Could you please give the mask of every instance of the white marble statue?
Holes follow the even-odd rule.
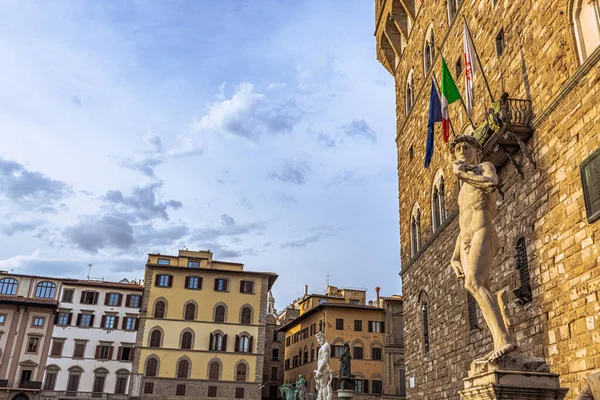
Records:
[[[464,279],[464,287],[475,299],[492,334],[494,349],[478,362],[494,361],[517,348],[516,342],[509,332],[507,319],[505,315],[505,305],[502,296],[493,294],[490,287],[490,276],[493,260],[498,251],[498,239],[493,224],[493,219],[496,209],[496,198],[495,189],[499,183],[494,165],[489,162],[480,162],[483,149],[475,137],[467,135],[458,135],[450,145],[450,151],[455,157],[453,172],[462,183],[458,198],[460,231],[451,261],[451,266],[459,279]]]
[[[317,332],[316,337],[320,347],[318,353],[318,359],[317,370],[315,370],[316,388],[318,393],[317,400],[333,400],[332,379],[332,371],[330,364],[331,349],[325,338],[324,334],[321,332]]]

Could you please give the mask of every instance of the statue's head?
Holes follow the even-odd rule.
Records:
[[[322,345],[325,343],[325,337],[323,333],[324,332],[319,332],[316,334],[316,338],[319,344]]]
[[[349,344],[346,340],[346,342],[344,342],[344,350],[348,349],[349,351]]]
[[[482,147],[478,140],[474,136],[461,134],[455,137],[452,141],[449,146],[450,151],[456,160],[460,160],[470,165],[477,164],[481,160],[482,154]]]

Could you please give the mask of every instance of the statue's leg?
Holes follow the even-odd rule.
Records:
[[[467,262],[465,266],[465,287],[477,302],[493,337],[494,350],[486,357],[491,361],[515,349],[516,345],[509,333],[497,300],[497,297],[492,294],[490,288],[490,276],[494,254],[493,239],[491,229],[485,227],[474,232],[471,242],[470,251],[466,256]]]

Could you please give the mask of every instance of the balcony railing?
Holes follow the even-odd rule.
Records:
[[[42,381],[21,381],[17,380],[13,381],[5,380],[0,380],[0,388],[11,388],[15,389],[36,390],[40,390],[42,385]]]
[[[385,345],[388,346],[404,346],[404,342],[401,338],[396,335],[392,334],[386,334],[385,339]]]

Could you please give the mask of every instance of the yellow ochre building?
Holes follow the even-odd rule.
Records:
[[[133,369],[137,377],[133,384],[142,398],[163,399],[179,396],[225,399],[260,399],[264,359],[263,353],[266,325],[267,293],[277,278],[274,273],[245,271],[243,264],[213,260],[213,252],[180,250],[178,256],[157,254],[149,254],[145,272],[145,279],[140,328],[138,334]]]

